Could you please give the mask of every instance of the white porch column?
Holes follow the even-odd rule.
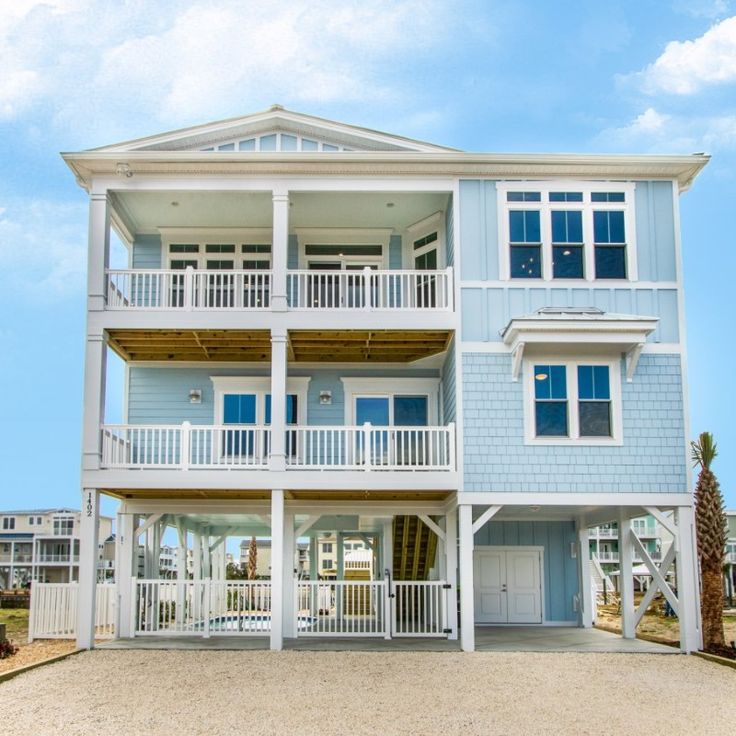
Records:
[[[127,638],[132,636],[131,623],[131,617],[134,604],[131,580],[137,576],[137,569],[134,565],[136,548],[133,537],[136,521],[134,515],[118,512],[116,528],[116,549],[115,570],[117,605],[115,628],[116,638]]]
[[[202,551],[202,576],[205,578],[212,578],[212,569],[210,549],[211,538],[205,529],[205,534],[201,537]]]
[[[109,263],[110,210],[106,191],[101,192],[93,192],[90,197],[88,245],[88,278],[87,282],[88,300],[88,311],[100,311],[105,308],[106,296],[105,284],[106,280],[106,270]]]
[[[584,518],[577,519],[579,569],[580,601],[580,619],[582,628],[591,628],[594,620],[594,608],[596,604],[592,592],[592,584],[588,530]]]
[[[677,595],[679,606],[680,647],[683,652],[688,653],[702,648],[702,627],[700,617],[700,600],[695,528],[693,507],[676,508],[676,520],[679,538],[675,540],[677,565]]]
[[[94,647],[95,629],[96,595],[99,519],[99,491],[95,489],[83,489],[82,494],[82,505],[80,525],[80,549],[77,622],[77,646],[81,649],[90,649]]]
[[[199,581],[202,577],[202,537],[200,533],[193,533],[193,578]]]
[[[310,538],[309,556],[310,572],[309,577],[312,582],[318,580],[319,574],[318,543],[318,538],[316,534],[313,534]]]
[[[472,652],[475,646],[474,625],[474,580],[473,561],[474,539],[473,531],[472,504],[462,504],[458,506],[459,520],[459,569],[461,596],[460,608],[461,614],[461,625],[460,629],[461,641],[461,647],[463,651]]]
[[[383,568],[381,571],[381,576],[385,578],[385,571],[387,568],[392,577],[393,573],[393,518],[383,523],[382,544],[382,562]]]
[[[270,649],[279,651],[283,648],[283,597],[284,567],[283,563],[284,525],[284,495],[283,490],[272,490],[271,495],[271,618]]]
[[[447,592],[447,626],[450,630],[449,639],[455,641],[458,637],[457,596],[457,533],[458,514],[457,509],[453,509],[445,515],[445,531],[446,535],[445,548],[445,580],[451,586]]]
[[[620,514],[619,521],[619,558],[620,562],[619,587],[621,602],[622,634],[623,638],[631,639],[635,638],[634,584],[633,575],[633,548],[631,540],[631,520]]]
[[[104,419],[105,395],[105,385],[107,350],[102,334],[87,336],[85,354],[83,429],[82,470],[96,470],[100,468],[101,452],[101,431],[100,426]]]
[[[287,268],[289,221],[289,195],[286,189],[273,190],[272,255],[271,310],[282,312],[287,311]]]
[[[271,334],[272,351],[271,366],[271,408],[270,471],[284,471],[286,467],[286,397],[287,375],[287,332],[283,329],[272,329]]]
[[[294,514],[289,512],[285,508],[284,513],[283,567],[283,634],[285,638],[292,638],[296,637],[297,621],[294,588],[295,539]]]

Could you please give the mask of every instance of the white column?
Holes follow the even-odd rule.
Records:
[[[289,512],[285,508],[284,515],[283,554],[283,634],[285,638],[294,638],[296,634],[297,621],[294,588],[295,533],[294,524],[294,514]]]
[[[445,515],[445,531],[446,535],[445,548],[445,580],[451,586],[447,592],[447,626],[450,630],[449,639],[455,641],[458,637],[457,594],[457,532],[458,514],[457,509],[453,509]]]
[[[106,191],[101,192],[93,192],[90,197],[89,235],[87,273],[88,311],[99,311],[104,309],[106,292],[105,287],[106,276],[105,271],[108,267],[109,255],[110,210]]]
[[[84,394],[83,412],[82,463],[83,470],[96,470],[100,468],[101,438],[100,426],[104,418],[105,396],[105,383],[107,351],[103,335],[87,335],[85,355]]]
[[[283,590],[284,576],[283,572],[284,516],[284,495],[283,490],[272,490],[271,495],[271,620],[270,649],[277,651],[283,649]]]
[[[271,310],[282,312],[287,311],[287,268],[289,221],[289,198],[287,189],[273,191],[272,261]]]
[[[381,576],[385,578],[385,570],[388,569],[391,576],[393,576],[393,518],[383,523],[382,544],[382,565]]]
[[[287,332],[283,329],[272,329],[271,334],[272,351],[271,368],[271,414],[270,471],[284,471],[286,467],[286,403],[287,369]]]
[[[193,578],[197,580],[202,579],[202,538],[200,533],[194,533],[193,538]]]
[[[201,538],[202,550],[202,576],[205,578],[211,578],[212,574],[211,556],[210,552],[211,536],[206,532]]]
[[[314,533],[310,538],[309,556],[310,564],[310,573],[309,577],[312,582],[318,580],[319,574],[318,536]]]
[[[621,600],[622,637],[630,639],[635,638],[634,582],[633,577],[633,548],[631,540],[631,519],[625,518],[622,513],[619,518],[619,559],[620,563],[619,570],[619,589]]]
[[[152,577],[157,579],[161,577],[161,567],[160,563],[161,551],[161,538],[163,525],[160,521],[153,525],[152,532],[152,551],[153,555],[152,570]]]
[[[580,619],[582,628],[592,628],[594,617],[594,607],[596,604],[592,592],[592,584],[588,530],[584,519],[578,519],[577,524],[579,568],[580,604]]]
[[[97,544],[99,529],[99,491],[95,489],[83,489],[82,494],[82,505],[80,527],[80,550],[77,623],[77,646],[81,649],[90,649],[94,647],[95,629],[96,584],[97,580]]]
[[[677,545],[677,595],[679,606],[680,647],[683,652],[688,653],[702,648],[702,628],[700,616],[700,600],[695,528],[693,507],[676,508],[676,521],[678,528],[678,538],[673,542]]]
[[[461,595],[460,609],[461,613],[461,647],[463,651],[471,652],[475,649],[474,622],[474,585],[473,562],[474,537],[472,527],[473,522],[472,515],[472,504],[463,504],[458,507],[459,519],[459,571]]]
[[[15,586],[15,571],[14,567],[15,563],[15,542],[11,541],[10,565],[9,572],[9,587],[14,588]]]
[[[137,570],[134,566],[134,555],[136,551],[133,536],[136,520],[132,514],[118,513],[116,528],[116,547],[115,570],[117,605],[115,628],[117,638],[127,638],[132,636],[131,625],[132,607],[136,604],[133,600],[131,579],[137,575]]]

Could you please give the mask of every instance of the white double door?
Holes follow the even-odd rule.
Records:
[[[541,568],[542,551],[537,548],[505,548],[481,547],[474,550],[474,573],[475,617],[476,623],[516,623],[521,624],[542,623]]]

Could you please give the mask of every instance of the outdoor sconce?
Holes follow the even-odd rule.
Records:
[[[133,175],[131,168],[128,163],[117,163],[116,168],[116,174],[119,176],[123,176],[130,179]]]
[[[190,403],[195,404],[202,404],[202,389],[191,389],[189,392],[189,397]]]
[[[324,390],[319,392],[319,403],[322,405],[330,405],[332,402],[332,392],[329,390]]]
[[[576,559],[577,557],[577,543],[575,542],[570,542],[570,554],[572,559]]]

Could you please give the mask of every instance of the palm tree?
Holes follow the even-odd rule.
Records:
[[[249,544],[248,555],[247,576],[249,580],[255,580],[257,577],[257,558],[258,550],[256,537],[252,536]]]
[[[717,479],[710,467],[717,454],[717,447],[710,432],[702,432],[697,441],[691,442],[693,463],[700,468],[695,493],[695,509],[698,551],[701,574],[701,603],[704,650],[725,646],[723,623],[723,590],[722,571],[727,535],[727,521],[724,511],[724,502]]]

